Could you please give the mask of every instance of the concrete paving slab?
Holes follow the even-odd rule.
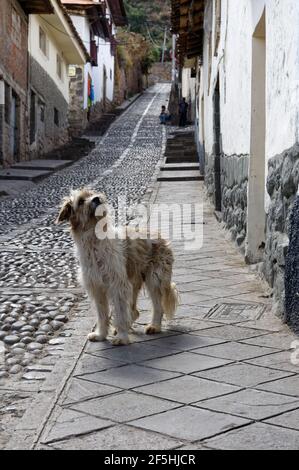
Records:
[[[158,386],[155,384],[136,388],[136,391],[149,395],[151,395],[166,399],[175,401],[184,404],[188,404],[211,397],[221,396],[239,390],[239,388],[235,386],[212,381],[192,376],[185,376],[162,382]]]
[[[18,163],[14,164],[11,168],[16,169],[35,170],[52,171],[57,171],[62,169],[72,164],[74,162],[70,160],[61,160],[39,159],[37,160],[32,160]]]
[[[106,384],[124,389],[128,389],[152,383],[158,384],[161,381],[176,377],[180,374],[163,371],[159,371],[155,369],[152,369],[137,365],[129,365],[91,374],[86,374],[80,378],[92,382],[96,382],[102,384]]]
[[[120,361],[111,360],[101,357],[89,355],[85,354],[82,359],[75,369],[74,372],[74,376],[79,376],[84,374],[97,372],[122,365],[124,363]]]
[[[207,346],[220,344],[226,341],[218,338],[211,338],[207,336],[200,337],[193,335],[188,334],[184,333],[186,334],[177,335],[155,340],[152,342],[154,346],[158,346],[163,348],[170,348],[176,350],[177,352],[182,351],[186,351]]]
[[[230,363],[231,361],[226,360],[187,352],[177,354],[157,359],[155,359],[143,362],[142,364],[149,367],[153,367],[158,369],[179,372],[186,374],[194,373],[194,372],[202,370],[206,370],[225,365]]]
[[[115,387],[86,381],[79,378],[72,378],[69,383],[67,388],[60,398],[59,403],[61,405],[68,405],[73,403],[82,402],[89,399],[104,396],[111,394],[116,393],[120,391],[120,389]]]
[[[17,196],[22,192],[29,190],[35,187],[35,183],[31,181],[13,180],[15,179],[9,180],[0,179],[0,196]]]
[[[266,424],[257,423],[237,430],[232,431],[223,435],[204,441],[204,443],[210,448],[222,450],[299,450],[299,432],[292,430],[280,428]]]
[[[269,354],[277,350],[260,346],[256,346],[245,344],[238,342],[230,342],[224,344],[201,348],[193,350],[193,352],[205,355],[238,361],[242,361],[248,359],[254,358]]]
[[[127,450],[131,451],[136,450],[170,450],[176,448],[182,444],[180,440],[157,434],[157,433],[146,431],[129,426],[125,426],[119,425],[94,433],[82,437],[56,442],[50,446],[53,448],[60,450],[101,450],[105,449],[106,451]]]
[[[0,180],[25,180],[35,182],[33,181],[38,181],[50,175],[51,173],[52,172],[41,170],[34,170],[18,169],[8,168],[10,169],[0,170]]]
[[[110,421],[91,416],[85,416],[84,414],[68,409],[58,409],[48,424],[42,437],[41,442],[46,444],[52,441],[65,439],[105,428],[112,424]]]
[[[249,421],[244,419],[221,413],[216,413],[206,410],[200,410],[194,407],[188,407],[190,406],[168,411],[164,413],[134,421],[131,424],[137,427],[165,434],[171,437],[193,441],[203,439],[239,426],[249,423]]]
[[[292,344],[294,341],[298,341],[298,336],[294,335],[289,332],[285,333],[275,333],[255,338],[244,340],[247,344],[257,345],[269,347],[278,349],[283,350],[288,350],[292,349]]]
[[[290,396],[299,397],[299,375],[292,375],[294,376],[287,377],[280,380],[276,380],[263,384],[257,386],[258,389],[278,393],[285,394]]]
[[[208,331],[219,327],[214,322],[202,321],[198,318],[191,318],[188,316],[174,320],[169,321],[164,327],[175,332],[188,333],[197,335],[198,332],[199,336],[201,331],[205,332],[203,336],[208,336],[213,337],[217,336],[213,334],[208,335]],[[190,314],[190,310],[186,313]]]
[[[115,422],[122,423],[150,415],[160,413],[181,406],[173,402],[132,392],[123,392],[116,395],[85,401],[85,402],[72,405],[72,409],[89,415],[107,419]],[[116,402],[118,406],[114,406]]]
[[[256,387],[261,384],[273,380],[286,377],[290,375],[290,373],[267,368],[250,365],[250,364],[237,363],[231,365],[223,366],[222,368],[209,371],[200,372],[195,374],[196,376],[212,380],[215,380],[223,383],[235,385],[242,387]]]
[[[293,372],[299,374],[299,364],[291,361],[291,351],[283,351],[281,352],[276,352],[276,353],[246,361],[251,364],[285,371]]]
[[[249,389],[212,399],[199,402],[198,405],[201,408],[227,413],[246,418],[256,420],[261,420],[294,408],[299,407],[299,399],[293,399],[287,396],[272,393]],[[197,406],[196,402],[193,406]]]
[[[112,361],[116,361],[122,364],[133,363],[138,363],[146,360],[171,354],[177,351],[173,346],[172,348],[160,347],[156,345],[156,341],[148,341],[143,343],[134,343],[130,345],[119,348],[108,349],[100,351],[97,355]]]
[[[292,429],[299,431],[299,409],[295,409],[297,410],[287,412],[273,418],[268,419],[264,422],[270,424]]]
[[[212,331],[211,328],[206,329],[197,331],[190,332],[191,334],[203,336],[215,337],[224,339],[230,341],[237,341],[251,338],[263,335],[268,333],[267,332],[263,332],[257,329],[247,328],[243,326],[231,325],[225,325],[223,326],[215,326]],[[214,324],[211,321],[210,326]]]

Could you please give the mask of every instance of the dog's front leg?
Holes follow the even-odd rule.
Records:
[[[88,340],[95,342],[103,341],[107,338],[109,327],[109,305],[106,292],[102,289],[95,289],[90,295],[90,296],[95,308],[97,316],[97,323],[96,330],[88,335]]]
[[[131,318],[128,299],[129,297],[129,292],[126,292],[126,294],[115,293],[113,294],[114,314],[114,326],[117,333],[115,337],[111,342],[115,345],[126,345],[130,343],[128,332],[131,325]]]

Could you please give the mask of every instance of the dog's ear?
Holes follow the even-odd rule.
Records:
[[[65,200],[61,208],[58,216],[55,222],[57,224],[59,224],[69,220],[72,212],[72,206],[70,200]]]

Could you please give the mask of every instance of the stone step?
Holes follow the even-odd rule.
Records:
[[[48,176],[52,173],[51,171],[39,170],[9,168],[9,169],[0,170],[0,179],[3,180],[15,180],[34,181],[32,182],[37,181],[42,179]]]
[[[160,173],[157,179],[159,181],[200,181],[204,180],[204,178],[197,169],[195,172],[194,170],[190,171],[189,170],[187,171],[166,171],[160,172]]]
[[[170,137],[183,138],[194,138],[194,131],[189,131],[183,132],[179,131],[175,131],[170,134]]]
[[[181,147],[172,147],[166,146],[166,153],[179,153],[183,152],[188,153],[197,153],[197,151],[196,147],[183,146]]]
[[[171,156],[169,157],[175,156],[173,157],[184,155],[189,157],[190,156],[196,156],[197,158],[197,152],[187,150],[173,151],[165,150],[165,156]]]
[[[194,143],[195,141],[195,139],[193,135],[191,138],[183,137],[185,138],[180,137],[168,138],[168,141],[171,143],[179,143],[183,142]]]
[[[34,170],[51,171],[57,171],[62,169],[68,166],[73,163],[72,161],[68,160],[57,160],[41,159],[39,160],[34,160],[22,162],[14,164],[11,168],[16,169]]]
[[[198,171],[199,167],[199,163],[176,163],[172,164],[165,164],[160,167],[160,170],[163,171],[189,171],[191,170]]]
[[[193,163],[198,162],[198,156],[196,155],[189,155],[181,154],[179,155],[165,155],[166,159],[166,163],[172,164],[179,163]]]

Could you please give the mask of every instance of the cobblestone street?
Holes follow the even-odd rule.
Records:
[[[0,201],[0,241],[1,245],[0,282],[0,341],[4,342],[6,350],[5,361],[0,363],[0,383],[6,385],[3,399],[4,409],[1,404],[0,432],[6,421],[10,422],[11,417],[22,415],[24,409],[27,405],[27,395],[22,390],[39,389],[38,381],[44,379],[45,373],[49,373],[61,354],[65,337],[73,334],[72,324],[78,304],[84,296],[77,280],[77,265],[73,253],[72,244],[67,228],[61,228],[54,225],[54,221],[57,215],[57,206],[70,189],[87,185],[105,192],[112,204],[116,205],[118,196],[126,196],[128,205],[137,202],[146,192],[157,163],[161,157],[164,135],[158,120],[158,115],[162,104],[168,99],[169,85],[160,85],[143,94],[110,128],[104,137],[98,140],[96,147],[88,156],[66,169],[56,173],[34,188],[14,198],[4,199]],[[36,358],[42,358],[42,365],[36,365]],[[7,435],[6,430],[2,433],[5,440]],[[13,392],[7,391],[10,386]]]
[[[34,189],[15,198],[0,201],[1,266],[0,271],[0,339],[6,347],[5,360],[0,369],[0,448],[15,449],[224,449],[299,449],[299,366],[292,358],[292,343],[298,339],[272,312],[268,289],[253,269],[249,268],[223,228],[216,220],[212,206],[205,198],[203,181],[173,182],[157,182],[157,169],[161,162],[166,140],[166,128],[159,124],[158,116],[161,106],[169,99],[169,85],[162,84],[148,90],[115,122],[89,155],[72,166],[55,174]],[[175,263],[174,279],[180,292],[180,305],[175,319],[163,325],[163,333],[153,336],[144,336],[144,326],[150,319],[150,302],[144,294],[139,300],[141,315],[131,335],[132,345],[116,348],[108,341],[101,343],[87,343],[86,338],[95,321],[87,300],[77,281],[77,268],[68,231],[53,224],[60,200],[71,188],[84,185],[104,191],[115,206],[119,195],[125,194],[129,205],[138,202],[163,204],[204,202],[203,247],[195,251],[187,251],[182,242],[174,241]]]

